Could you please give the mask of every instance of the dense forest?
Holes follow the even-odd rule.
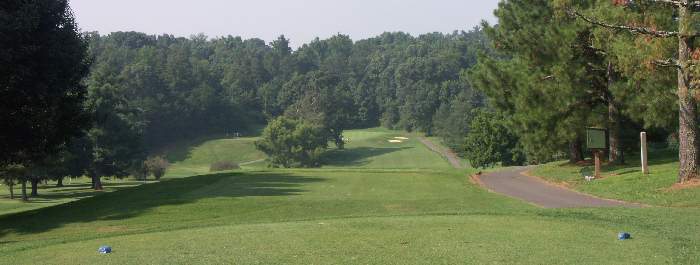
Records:
[[[354,42],[346,35],[337,35],[325,40],[318,39],[295,50],[283,36],[269,44],[259,39],[244,40],[238,37],[211,38],[201,35],[180,39],[169,35],[154,36],[135,32],[118,32],[103,36],[96,33],[88,34],[89,52],[94,60],[87,82],[90,99],[109,99],[109,104],[96,103],[112,109],[109,113],[117,115],[124,132],[130,132],[149,150],[172,141],[208,134],[222,134],[245,130],[249,127],[266,123],[270,119],[285,114],[295,116],[322,113],[325,117],[318,121],[326,125],[335,143],[342,146],[342,129],[380,126],[445,136],[457,147],[468,127],[466,114],[470,109],[482,106],[482,98],[468,83],[465,71],[476,63],[477,52],[484,50],[485,40],[481,31],[477,29],[468,32],[457,32],[447,35],[436,33],[413,37],[404,33],[386,33],[375,38]]]
[[[464,71],[476,63],[477,52],[484,47],[485,41],[481,31],[477,29],[469,32],[457,32],[447,35],[436,33],[415,37],[402,33],[386,33],[375,38],[353,42],[348,36],[338,35],[326,40],[316,40],[293,51],[284,35],[268,45],[261,39],[244,40],[238,37],[228,37],[212,39],[200,35],[189,38],[178,38],[168,35],[155,36],[132,32],[117,32],[104,36],[94,33],[89,34],[90,53],[94,60],[91,73],[87,80],[91,97],[98,98],[105,94],[117,95],[124,104],[122,111],[135,114],[129,122],[142,132],[144,145],[153,146],[196,135],[232,132],[256,124],[264,124],[265,120],[284,114],[303,102],[305,97],[328,94],[328,109],[322,110],[344,117],[338,127],[344,129],[383,125],[387,127],[447,135],[456,130],[462,135],[465,123],[450,112],[468,112],[469,108],[481,105],[481,98],[469,85]],[[454,129],[453,124],[463,125]]]

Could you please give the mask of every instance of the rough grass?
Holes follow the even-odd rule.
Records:
[[[541,209],[516,200],[488,192],[470,183],[467,177],[473,170],[456,171],[436,154],[410,141],[400,150],[379,154],[353,148],[397,148],[379,141],[398,136],[396,132],[375,130],[349,132],[348,154],[355,152],[353,163],[335,165],[320,169],[288,170],[246,169],[241,171],[171,179],[116,191],[56,206],[0,216],[0,264],[394,264],[700,264],[700,226],[698,209],[656,207],[636,209]],[[100,245],[112,245],[114,253],[107,255],[96,254]],[[619,241],[615,236],[622,231],[631,232],[633,240]],[[335,154],[335,163],[343,163],[344,159]]]
[[[700,207],[700,187],[692,187],[681,189],[672,189],[677,180],[678,168],[677,153],[669,150],[651,150],[650,154],[650,175],[642,175],[638,155],[628,155],[626,165],[604,165],[602,169],[603,179],[590,182],[584,180],[583,175],[593,175],[593,166],[582,166],[572,165],[565,162],[555,162],[533,169],[532,174],[554,182],[563,183],[575,189],[588,193],[604,197],[661,206],[682,207]]]

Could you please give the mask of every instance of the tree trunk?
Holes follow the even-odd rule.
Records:
[[[22,179],[21,182],[21,186],[22,200],[24,201],[28,201],[27,191],[26,188],[26,184],[27,180],[26,179]]]
[[[9,190],[10,194],[10,199],[14,199],[14,183],[12,183],[8,185]]]
[[[93,173],[92,175],[91,173],[92,184],[92,188],[95,190],[103,190],[103,185],[102,187],[101,179],[98,175]]]
[[[700,163],[700,155],[698,152],[698,134],[697,107],[695,98],[690,87],[691,76],[690,65],[690,55],[692,39],[688,37],[690,32],[691,16],[690,10],[686,7],[681,6],[678,10],[679,12],[679,53],[678,62],[680,66],[678,70],[678,86],[679,108],[679,158],[680,162],[679,171],[678,182],[682,183],[697,177],[698,173],[698,166]]]
[[[609,61],[607,70],[608,84],[608,91],[607,95],[608,107],[608,118],[609,140],[609,162],[612,163],[624,164],[624,158],[621,141],[620,142],[621,120],[620,112],[616,101],[610,90],[614,82],[614,73],[613,64]]]
[[[570,142],[569,147],[569,162],[572,163],[576,163],[584,160],[583,157],[582,142],[579,138],[574,141]]]
[[[64,187],[63,181],[64,177],[59,177],[57,180],[56,188],[57,187]]]
[[[31,178],[31,196],[34,197],[38,196],[38,185],[40,181],[40,179],[36,177],[32,177],[34,178]]]

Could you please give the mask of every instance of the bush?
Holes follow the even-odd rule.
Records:
[[[499,163],[505,166],[522,165],[525,161],[525,157],[518,147],[518,138],[507,129],[499,117],[491,113],[481,110],[475,110],[472,112],[473,118],[470,124],[470,131],[465,140],[465,150],[466,157],[474,167],[481,168],[492,167]]]
[[[240,167],[237,163],[228,161],[221,161],[213,163],[210,166],[210,172],[215,172],[231,170],[240,169]]]
[[[168,161],[164,158],[160,156],[154,156],[156,157],[151,157],[147,159],[144,163],[144,167],[147,173],[147,174],[151,174],[156,178],[154,179],[158,180],[163,176],[164,176],[167,170],[167,169],[170,165]]]
[[[327,134],[323,128],[319,126],[315,126],[303,121],[289,118],[282,116],[270,122],[263,132],[262,140],[256,142],[256,148],[267,154],[271,159],[272,166],[295,167],[319,167],[321,158],[328,146]]]

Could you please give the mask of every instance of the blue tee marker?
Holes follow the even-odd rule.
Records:
[[[104,254],[108,254],[112,252],[112,248],[109,246],[101,246],[98,250],[99,253]]]
[[[618,239],[620,240],[624,240],[631,239],[631,235],[629,233],[625,232],[620,232],[618,235]]]

